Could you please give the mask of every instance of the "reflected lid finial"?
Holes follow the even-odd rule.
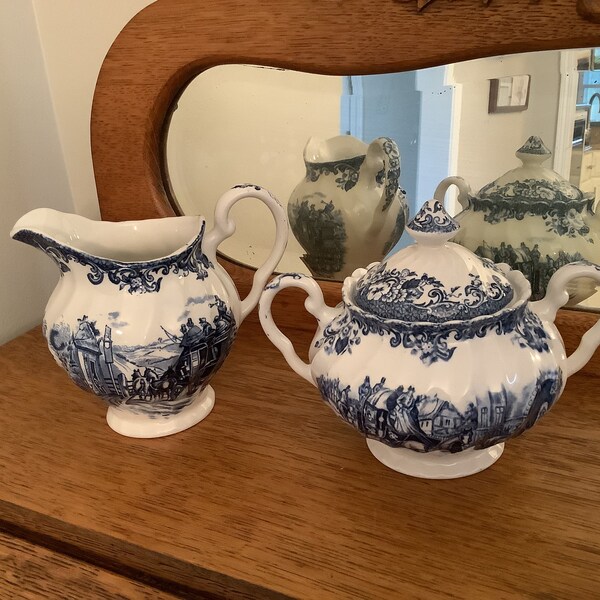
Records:
[[[526,142],[517,150],[516,154],[527,155],[543,156],[548,157],[553,153],[549,150],[540,137],[536,136],[530,136]]]

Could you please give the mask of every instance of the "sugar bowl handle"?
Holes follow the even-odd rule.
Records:
[[[469,208],[469,199],[471,192],[470,186],[469,185],[464,178],[457,176],[453,176],[443,179],[438,185],[434,193],[434,199],[438,200],[444,205],[444,199],[447,191],[453,184],[457,187],[459,191],[457,199],[463,210]]]
[[[261,201],[268,207],[274,218],[276,227],[275,243],[268,258],[257,270],[254,275],[251,290],[241,304],[241,321],[254,309],[258,302],[262,289],[282,257],[288,242],[288,224],[285,210],[277,199],[262,187],[250,184],[243,184],[235,186],[224,194],[218,201],[215,209],[214,220],[214,228],[205,236],[203,249],[207,257],[214,263],[216,262],[216,252],[219,244],[235,233],[235,223],[229,216],[231,208],[240,200],[246,198],[255,198]]]
[[[546,289],[545,297],[539,301],[531,303],[532,310],[544,320],[554,322],[558,309],[564,305],[569,299],[567,288],[568,284],[575,278],[586,277],[594,280],[600,285],[600,266],[584,261],[579,261],[564,266],[557,270],[550,279]],[[580,343],[576,350],[566,359],[565,374],[568,377],[580,370],[590,359],[600,344],[600,319],[582,337]]]
[[[302,360],[295,351],[291,342],[274,323],[271,308],[272,302],[277,293],[283,289],[291,287],[297,287],[303,289],[308,295],[304,303],[305,309],[317,319],[319,331],[338,314],[338,310],[327,306],[325,303],[322,291],[316,281],[309,277],[296,273],[290,273],[277,276],[266,286],[260,298],[259,305],[259,316],[262,327],[269,340],[278,348],[292,369],[299,375],[314,385],[316,385],[311,373],[310,365]]]

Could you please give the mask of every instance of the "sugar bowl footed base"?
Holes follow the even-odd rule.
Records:
[[[477,450],[472,448],[456,453],[436,451],[425,453],[416,452],[406,448],[394,448],[372,439],[367,439],[367,445],[374,457],[386,466],[400,473],[415,477],[429,479],[452,479],[472,475],[482,471],[493,465],[502,455],[504,448],[504,443],[500,443],[485,449]]]
[[[127,437],[142,438],[157,438],[175,434],[193,426],[208,416],[214,407],[215,401],[215,394],[213,388],[209,385],[202,390],[196,393],[192,402],[178,413],[167,417],[149,417],[145,415],[130,412],[113,407],[109,407],[106,417],[108,425],[116,432]]]

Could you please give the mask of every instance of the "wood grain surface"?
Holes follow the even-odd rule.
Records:
[[[351,0],[322,2],[317,0],[261,0],[201,2],[194,0],[158,0],[135,16],[116,39],[103,64],[97,83],[92,112],[92,153],[102,215],[105,220],[137,219],[174,214],[166,195],[163,173],[164,134],[170,109],[188,82],[203,70],[220,64],[243,63],[276,66],[326,74],[365,74],[408,70],[492,55],[548,49],[600,46],[600,25],[589,22],[578,14],[576,0],[550,0],[532,3],[521,0],[496,0],[483,8],[479,0],[437,0],[419,14],[416,2],[389,0]]]
[[[599,0],[577,0],[577,9],[579,14],[585,19],[592,22],[596,23],[600,23],[600,4]]]
[[[104,570],[97,567],[0,532],[0,598],[7,600],[154,600],[175,600],[175,596]]]
[[[500,462],[481,474],[455,481],[425,481],[402,476],[379,464],[367,451],[363,438],[337,418],[320,399],[316,390],[291,372],[252,317],[241,326],[232,354],[213,382],[218,399],[213,413],[196,427],[172,437],[155,440],[132,440],[113,434],[104,421],[105,407],[75,386],[52,359],[38,330],[0,347],[3,390],[0,418],[0,520],[4,529],[115,571],[153,578],[164,583],[183,584],[193,593],[215,598],[406,598],[565,599],[598,597],[600,586],[600,427],[597,378],[573,376],[557,405],[532,431],[508,443]],[[298,329],[292,334],[299,345],[307,348],[311,334]]]

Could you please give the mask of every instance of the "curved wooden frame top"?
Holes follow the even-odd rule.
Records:
[[[516,52],[600,45],[600,25],[589,22],[578,15],[575,0],[557,0],[529,4],[521,0],[494,0],[486,7],[476,0],[437,0],[420,13],[414,0],[345,0],[341,2],[320,2],[316,0],[260,0],[204,2],[193,0],[158,0],[137,14],[118,36],[105,59],[98,79],[92,110],[92,153],[102,217],[107,220],[141,219],[175,214],[168,201],[162,169],[163,130],[172,104],[190,80],[205,69],[221,64],[241,63],[277,66],[324,74],[362,74],[408,70],[474,58]]]

